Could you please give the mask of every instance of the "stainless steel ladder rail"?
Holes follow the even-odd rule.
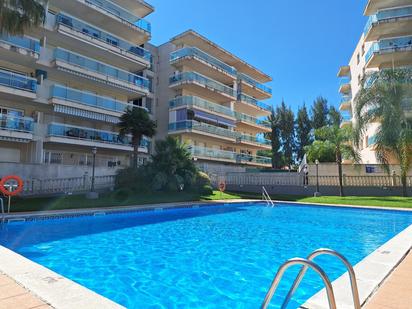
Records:
[[[331,281],[329,279],[325,272],[314,262],[307,259],[298,258],[294,258],[287,261],[280,266],[276,275],[272,282],[269,290],[266,295],[264,300],[260,308],[262,309],[266,309],[270,303],[273,296],[282,278],[285,271],[290,267],[296,265],[303,265],[303,267],[310,268],[319,274],[325,286],[327,294],[330,309],[336,309],[336,303]]]
[[[275,205],[267,191],[265,187],[263,185],[262,188],[262,200],[265,200],[268,206],[270,205],[270,206],[274,207]]]
[[[346,267],[349,275],[351,287],[354,306],[355,309],[359,309],[361,308],[358,289],[356,280],[356,276],[352,266],[346,258],[341,254],[336,251],[330,249],[324,248],[320,248],[311,253],[306,259],[312,261],[317,257],[323,255],[330,255],[338,258]],[[308,266],[303,266],[298,274],[281,307],[283,309],[285,309],[290,300],[301,282],[308,269]]]
[[[3,198],[0,197],[0,201],[1,213],[2,217],[1,215],[1,223],[3,223],[4,222],[6,213],[5,214],[4,203]]]

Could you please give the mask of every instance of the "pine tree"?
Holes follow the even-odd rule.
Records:
[[[312,126],[311,121],[309,117],[307,109],[305,103],[298,111],[297,115],[296,124],[296,153],[298,161],[302,160],[305,154],[305,150],[304,147],[310,145],[312,142],[312,135],[311,137]]]

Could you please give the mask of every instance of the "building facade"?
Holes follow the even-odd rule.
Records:
[[[135,106],[147,109],[152,112],[154,94],[151,90],[153,86],[152,57],[150,52],[144,48],[151,36],[151,25],[142,18],[153,12],[153,8],[143,1],[129,0],[70,0],[50,0],[48,4],[46,20],[43,26],[29,31],[24,37],[0,36],[0,162],[13,163],[78,166],[91,166],[92,149],[97,148],[96,163],[97,167],[117,168],[129,165],[132,149],[130,136],[121,138],[118,133],[117,125],[119,118],[127,108]],[[143,154],[147,154],[150,147],[150,141],[146,138],[142,143],[140,150]]]
[[[368,18],[365,28],[348,65],[341,67],[338,73],[340,80],[339,92],[343,95],[340,107],[343,117],[342,127],[354,123],[353,114],[355,99],[362,86],[368,87],[374,80],[374,73],[380,70],[395,68],[412,68],[412,0],[369,0],[364,13]],[[380,127],[378,121],[369,125],[364,139],[359,149],[361,154],[363,163],[373,164],[378,163],[375,156],[374,147],[376,130]],[[406,103],[405,107],[410,106]]]
[[[271,150],[270,141],[263,138],[263,133],[272,131],[270,127],[261,120],[271,114],[271,107],[262,101],[271,98],[272,90],[264,84],[271,81],[271,77],[194,31],[190,30],[175,37],[158,48],[158,78],[157,82],[158,104],[157,114],[159,139],[169,135],[175,136],[188,145],[194,159],[200,163],[212,163],[224,165],[238,165],[261,167],[271,166],[270,158],[259,156],[258,150]]]
[[[129,166],[132,155],[131,136],[120,137],[117,125],[120,116],[129,108],[146,108],[158,125],[157,140],[172,135],[187,143],[195,161],[225,165],[266,167],[271,165],[271,159],[257,155],[258,150],[270,150],[270,143],[262,134],[271,130],[261,119],[271,114],[271,106],[260,101],[271,98],[272,90],[263,84],[272,80],[269,76],[195,32],[189,30],[158,47],[150,44],[151,26],[144,18],[155,10],[152,6],[141,0],[49,0],[45,23],[40,27],[28,31],[24,37],[1,35],[0,40],[0,165],[9,171],[20,164],[47,166],[50,171],[57,166],[76,167],[66,177],[79,176],[79,172],[92,165],[93,151],[97,150],[95,163],[101,174],[115,173],[116,169]],[[145,137],[140,148],[142,162],[148,158],[154,142]],[[37,171],[33,177],[41,177]]]

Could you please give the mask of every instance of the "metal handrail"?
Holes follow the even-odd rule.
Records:
[[[1,212],[4,216],[5,214],[4,203],[2,198],[0,196],[0,200]]]
[[[321,267],[312,261],[306,259],[298,258],[294,258],[287,261],[280,266],[276,275],[272,282],[269,290],[266,295],[264,300],[260,308],[262,309],[266,309],[270,303],[271,300],[282,278],[285,271],[291,266],[298,265],[302,265],[307,268],[311,268],[319,274],[326,288],[328,299],[330,309],[336,309],[336,303],[332,286],[331,282],[326,274]]]
[[[267,203],[267,205],[271,205],[273,208],[275,205],[273,201],[267,191],[265,187],[263,185],[262,190],[262,200],[265,200]]]
[[[322,255],[331,255],[336,257],[342,261],[346,267],[350,278],[354,307],[355,309],[359,309],[361,308],[358,289],[356,280],[356,276],[352,266],[346,258],[341,254],[333,250],[325,248],[321,248],[316,250],[310,254],[307,258],[307,260],[311,261],[315,258]],[[284,302],[281,307],[283,309],[287,307],[287,305],[301,282],[308,269],[308,266],[303,266],[300,271],[286,297]]]

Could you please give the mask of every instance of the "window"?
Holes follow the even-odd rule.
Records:
[[[152,99],[150,98],[146,98],[146,104],[145,104],[147,109],[149,113],[152,113]]]
[[[360,62],[360,55],[358,52],[357,57],[357,64],[361,63]]]

